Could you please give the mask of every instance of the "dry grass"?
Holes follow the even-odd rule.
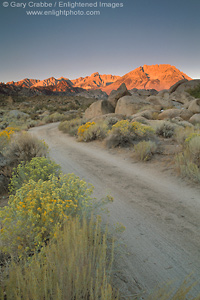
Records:
[[[196,131],[194,127],[193,126],[191,127],[184,127],[186,128],[178,127],[176,128],[174,136],[175,140],[180,144],[183,145],[187,137],[194,133]]]
[[[19,262],[12,262],[8,270],[4,274],[0,290],[0,299],[4,299],[9,300],[13,299],[40,300],[78,300],[82,299],[99,300],[107,300],[118,299],[117,293],[113,289],[111,285],[111,271],[113,259],[113,251],[114,245],[112,242],[111,249],[108,245],[107,232],[102,232],[99,218],[94,222],[93,217],[89,223],[84,218],[82,222],[77,218],[70,219],[66,222],[63,231],[58,231],[55,239],[38,254],[34,255],[29,264],[23,261]]]
[[[197,182],[200,182],[200,135],[197,135],[188,140],[187,142],[187,138],[183,148],[183,151],[176,155],[175,160],[177,168],[179,172],[182,176],[185,176]]]
[[[190,278],[186,278],[183,282],[178,289],[173,288],[171,284],[166,285],[162,288],[158,289],[157,291],[152,293],[153,294],[145,298],[145,300],[190,300],[200,300],[200,294],[197,296],[192,297],[192,296],[189,295],[196,284],[197,283],[193,283],[191,279],[190,281]]]
[[[141,161],[145,161],[150,160],[155,153],[157,149],[157,146],[155,142],[149,141],[143,141],[141,142],[140,142],[134,146],[134,158],[135,158]]]

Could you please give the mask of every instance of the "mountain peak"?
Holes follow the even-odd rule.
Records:
[[[96,73],[91,74],[91,77],[95,77],[100,75],[99,72],[94,72]]]
[[[81,88],[89,90],[90,89],[100,89],[105,92],[109,94],[112,90],[116,90],[124,82],[129,90],[134,88],[141,89],[155,89],[157,90],[168,89],[177,82],[183,79],[191,80],[192,79],[175,67],[169,64],[162,64],[148,65],[144,64],[144,65],[137,68],[121,77],[122,76],[106,75],[107,74],[102,75],[97,72],[85,77],[81,77],[73,80],[70,80],[64,77],[61,77],[57,79],[53,76],[44,80],[30,79],[26,78],[23,80],[16,82],[12,81],[7,83],[8,85],[25,87],[26,88],[33,88],[52,87],[57,86],[54,88],[50,88],[56,91],[60,91],[69,88]]]
[[[168,89],[174,84],[178,81],[184,79],[191,80],[191,78],[176,68],[176,67],[169,64],[158,64],[154,65],[145,65],[141,66],[126,74],[112,84],[107,87],[101,89],[109,94],[114,88],[116,90],[122,83],[126,83],[127,89],[137,88],[138,89],[155,89],[157,90]]]

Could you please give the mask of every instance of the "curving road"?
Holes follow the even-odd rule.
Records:
[[[109,223],[122,222],[126,228],[122,236],[124,251],[120,251],[119,264],[116,276],[120,287],[126,295],[143,290],[149,293],[158,285],[172,280],[174,286],[178,286],[190,273],[194,280],[200,280],[200,189],[192,187],[176,178],[162,173],[157,170],[145,166],[145,164],[135,163],[130,159],[102,148],[95,143],[79,143],[73,138],[60,132],[57,128],[56,123],[31,129],[31,133],[46,141],[50,148],[50,156],[62,166],[63,173],[74,173],[94,185],[95,189],[94,196],[101,198],[108,194],[114,196],[114,202],[109,207],[110,212]],[[200,292],[200,283],[193,290],[194,295]]]

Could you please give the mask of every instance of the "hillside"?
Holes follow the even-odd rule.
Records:
[[[148,65],[141,66],[130,72],[126,74],[120,78],[112,84],[102,89],[104,91],[109,95],[112,90],[116,90],[124,82],[129,90],[133,88],[142,89],[155,89],[159,91],[163,89],[168,89],[179,80],[186,79],[191,80],[191,78],[179,70],[175,67],[168,64],[162,64],[158,65],[152,65],[148,66]]]

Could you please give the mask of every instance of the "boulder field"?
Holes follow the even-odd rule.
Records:
[[[191,80],[183,79],[176,83],[167,90],[165,89],[158,92],[154,89],[146,90],[136,89],[128,90],[124,82],[117,90],[113,90],[110,94],[107,100],[98,100],[92,104],[85,112],[85,119],[90,120],[108,114],[119,116],[123,115],[125,117],[129,116],[136,117],[140,116],[149,120],[170,120],[175,118],[180,121],[187,121],[193,124],[200,122],[200,99],[196,99],[188,93],[188,90],[196,87],[200,85],[200,80]]]

